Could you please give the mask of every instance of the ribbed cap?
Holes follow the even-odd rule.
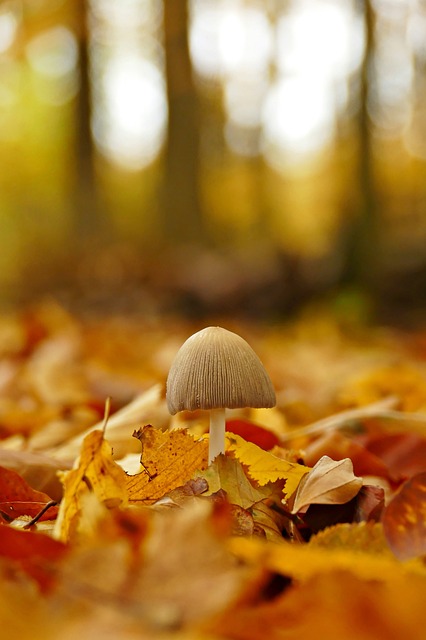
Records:
[[[238,335],[220,327],[208,327],[191,336],[180,348],[170,369],[167,381],[166,400],[171,415],[183,410],[250,407],[257,408],[270,408],[276,404],[275,392],[272,383],[260,359],[246,341]]]

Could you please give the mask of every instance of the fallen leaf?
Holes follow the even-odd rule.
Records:
[[[366,553],[390,555],[391,552],[385,537],[382,524],[370,522],[363,522],[361,523],[348,523],[338,524],[327,528],[311,537],[309,543],[309,547],[329,549],[348,549],[355,552],[360,551]]]
[[[127,504],[126,475],[120,466],[114,462],[110,446],[104,438],[104,433],[98,429],[88,434],[83,442],[80,458],[75,469],[62,473],[62,479],[64,487],[64,495],[60,505],[58,517],[55,526],[55,536],[64,541],[68,540],[78,528],[78,518],[81,507],[82,497],[89,492],[93,492],[97,497],[99,501],[109,507]]]
[[[354,516],[354,522],[374,521],[379,522],[385,505],[385,493],[383,487],[368,485],[363,485],[356,497],[356,506]]]
[[[382,553],[380,554],[348,548],[321,548],[307,544],[293,544],[284,540],[281,544],[271,544],[254,537],[248,538],[229,539],[228,545],[235,555],[243,561],[257,565],[261,564],[265,569],[276,572],[299,581],[305,581],[317,574],[343,570],[348,571],[362,580],[375,580],[384,582],[391,579],[397,575],[406,575],[421,576],[426,579],[426,568],[420,559],[412,559],[401,563],[391,554]]]
[[[271,431],[261,426],[247,420],[237,419],[226,420],[226,430],[230,433],[238,435],[244,439],[244,440],[252,443],[267,451],[271,450],[275,446],[280,444],[279,438]]]
[[[426,555],[426,473],[421,473],[406,481],[393,499],[385,509],[382,519],[385,535],[390,546],[396,556],[402,560]]]
[[[386,463],[360,443],[336,431],[325,433],[305,447],[304,461],[311,467],[315,465],[322,456],[326,455],[335,460],[340,460],[346,458],[350,458],[352,462],[354,473],[362,477],[366,475],[389,478],[389,470]]]
[[[27,483],[34,489],[46,493],[54,500],[59,502],[62,496],[62,485],[57,476],[57,472],[61,470],[67,470],[71,468],[71,464],[60,462],[41,453],[26,450],[22,451],[16,451],[0,450],[0,465],[6,468],[18,472]]]
[[[224,455],[219,455],[215,460],[201,475],[208,483],[209,489],[206,495],[211,495],[221,490],[225,491],[228,501],[232,504],[238,505],[244,509],[248,509],[258,502],[270,495],[271,491],[270,487],[256,487],[250,480],[245,473],[243,467],[239,461]]]
[[[239,563],[225,544],[232,524],[230,510],[218,507],[212,502],[199,500],[187,505],[185,509],[156,510],[150,509],[131,510],[125,517],[113,511],[107,514],[105,526],[100,522],[95,537],[83,540],[67,558],[62,574],[61,592],[69,593],[74,601],[84,603],[85,608],[97,606],[102,603],[137,621],[144,628],[145,624],[151,625],[151,633],[143,633],[141,637],[155,638],[160,631],[176,631],[183,625],[217,613],[240,597],[259,573],[257,569]],[[121,536],[112,536],[113,529],[110,520],[117,518]]]
[[[235,434],[228,433],[226,436],[226,453],[232,455],[245,465],[251,478],[257,482],[261,486],[280,480],[285,480],[284,491],[286,495],[291,495],[296,489],[302,477],[311,470],[307,467],[299,464],[286,461],[270,453],[265,451],[251,442],[247,442],[242,438]]]
[[[282,529],[286,528],[283,522],[282,491],[283,481],[259,487],[255,481],[250,481],[245,472],[242,464],[234,458],[224,455],[219,455],[209,467],[203,472],[202,477],[208,484],[208,490],[204,492],[204,496],[212,496],[223,495],[234,510],[236,517],[240,516],[244,521],[245,535],[259,535],[271,540],[282,540]],[[241,526],[239,535],[243,535]],[[239,509],[243,510],[244,514],[240,513]],[[233,523],[236,528],[238,523]]]
[[[10,469],[0,467],[0,513],[6,521],[10,521],[24,515],[34,517],[41,511],[44,506],[53,500],[47,494],[33,489],[18,473]],[[39,520],[52,520],[56,518],[58,511],[57,506],[52,506]]]
[[[167,411],[165,401],[161,396],[162,385],[156,384],[136,397],[108,419],[108,440],[113,448],[114,458],[122,457],[132,451],[137,452],[137,444],[130,434],[135,425],[154,419],[161,425],[165,422],[164,417]],[[50,454],[57,459],[69,459],[74,460],[81,448],[84,438],[94,430],[102,428],[103,420],[71,439],[65,440],[62,444],[51,450]]]
[[[426,471],[426,438],[413,433],[384,433],[379,430],[380,422],[376,421],[372,424],[366,425],[370,432],[358,439],[368,451],[385,464],[388,470],[388,475],[393,479],[397,481],[405,480],[415,474]],[[404,430],[404,424],[400,428]]]
[[[412,640],[423,640],[426,621],[426,610],[424,604],[424,595],[426,588],[426,578],[397,574],[385,582],[376,580],[366,581],[344,569],[315,575],[302,584],[294,583],[270,602],[253,603],[242,603],[225,611],[223,615],[207,624],[212,638],[225,638],[233,640],[298,640],[305,638],[315,638],[331,640],[400,640],[406,638]]]
[[[206,469],[208,465],[208,441],[204,439],[196,440],[185,430],[178,430],[170,432],[163,432],[148,425],[134,433],[135,437],[140,440],[142,447],[141,465],[145,467],[143,471],[135,475],[127,476],[126,485],[130,503],[152,504],[176,488],[183,485],[192,478],[195,472]]]
[[[39,587],[44,591],[51,587],[57,573],[56,563],[64,557],[67,551],[67,547],[59,541],[53,539],[46,535],[34,532],[20,530],[7,526],[0,526],[0,556],[14,562],[38,583]]]
[[[291,512],[295,514],[311,504],[343,504],[350,501],[359,491],[362,485],[362,479],[355,476],[353,472],[353,468],[351,460],[347,458],[342,460],[336,461],[327,456],[323,456],[316,464],[309,473],[302,478],[294,496],[293,506]]]

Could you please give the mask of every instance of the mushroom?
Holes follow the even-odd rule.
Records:
[[[249,407],[256,408],[270,408],[276,404],[275,392],[272,383],[261,361],[247,342],[240,336],[223,328],[210,326],[189,337],[179,350],[170,368],[166,386],[166,399],[169,412],[173,415],[180,411],[203,409],[210,411],[209,463],[218,455],[225,451],[225,409]]]

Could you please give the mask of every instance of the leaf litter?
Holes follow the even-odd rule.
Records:
[[[194,329],[181,320],[165,321],[160,326],[139,318],[77,318],[50,302],[0,322],[0,621],[9,633],[31,638],[84,637],[221,639],[238,640],[313,637],[342,638],[422,638],[425,623],[426,485],[426,366],[424,350],[416,348],[416,334],[402,335],[396,331],[357,327],[349,332],[328,316],[301,320],[264,332],[249,326],[231,327],[249,338],[270,372],[279,400],[275,410],[230,410],[225,453],[208,466],[208,422],[203,412],[171,418],[165,407],[164,382],[177,345]],[[104,433],[102,422],[105,400],[112,397],[111,414]],[[131,455],[135,461],[131,466],[123,462]]]

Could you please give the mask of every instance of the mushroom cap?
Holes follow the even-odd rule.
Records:
[[[276,404],[275,392],[271,380],[259,358],[247,342],[240,336],[221,327],[208,327],[189,337],[179,350],[169,371],[166,388],[166,395],[168,410],[172,415],[183,410],[250,407],[257,408],[270,408]]]

